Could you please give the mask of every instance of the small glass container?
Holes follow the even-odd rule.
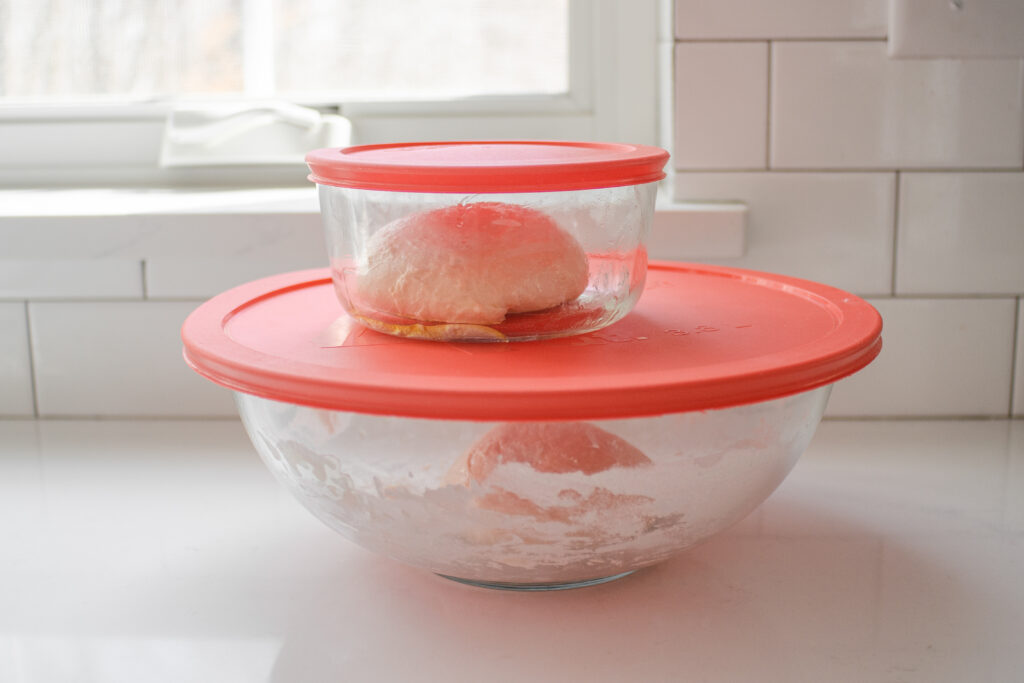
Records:
[[[657,184],[669,154],[657,148],[638,145],[542,141],[390,144],[316,150],[307,155],[311,180],[317,184],[335,291],[345,310],[364,326],[393,335],[443,341],[518,341],[580,334],[605,327],[630,312],[642,292],[647,264],[645,244],[652,222]]]

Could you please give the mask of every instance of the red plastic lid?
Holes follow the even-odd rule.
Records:
[[[520,420],[621,418],[733,406],[785,396],[829,384],[866,366],[881,350],[881,318],[872,306],[852,295],[821,284],[758,272],[700,265],[651,263],[645,290],[635,310],[615,324],[594,333],[544,341],[509,343],[453,343],[404,339],[365,330],[341,312],[327,270],[302,271],[255,281],[221,294],[200,306],[186,321],[182,330],[186,360],[198,373],[228,388],[272,399],[328,409],[411,417],[484,420]]]
[[[373,190],[420,192],[514,193],[592,189],[655,182],[665,177],[663,168],[670,156],[667,151],[652,146],[606,143],[547,141],[478,141],[474,142],[430,142],[374,145],[319,149],[307,154],[306,161],[311,170],[310,180],[319,184]]]

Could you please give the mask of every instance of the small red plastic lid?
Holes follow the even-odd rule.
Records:
[[[327,270],[304,271],[276,276],[237,287],[206,302],[188,317],[182,331],[186,361],[201,375],[228,388],[276,400],[328,409],[409,417],[481,420],[570,420],[635,417],[733,406],[787,396],[835,382],[867,365],[881,350],[881,318],[872,306],[851,294],[817,283],[758,272],[710,266],[654,262],[650,267],[646,288],[635,309],[619,322],[591,334],[542,341],[511,343],[459,343],[409,340],[363,329],[340,310]]]
[[[607,143],[549,141],[476,141],[472,142],[433,142],[369,145],[315,150],[307,154],[306,161],[311,171],[309,179],[318,184],[371,190],[449,193],[508,193],[558,191],[603,188],[656,182],[666,176],[662,169],[670,156],[667,151],[652,146]]]

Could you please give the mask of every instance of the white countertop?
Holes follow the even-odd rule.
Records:
[[[761,508],[730,531],[675,559],[605,586],[543,594],[518,594],[467,587],[369,554],[332,533],[290,498],[264,469],[237,422],[133,421],[0,421],[0,680],[6,683],[240,681],[662,681],[997,682],[1024,681],[1024,421],[826,421],[791,476]]]

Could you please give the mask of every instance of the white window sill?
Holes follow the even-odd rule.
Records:
[[[202,214],[228,216],[235,214],[246,215],[265,212],[286,213],[316,213],[318,209],[315,187],[297,188],[226,190],[86,189],[18,190],[0,191],[0,221],[22,218],[83,217],[119,217],[135,215],[187,215]]]
[[[202,299],[246,280],[281,271],[326,265],[315,187],[297,188],[201,191],[189,190],[0,190],[0,300],[82,299]],[[686,260],[719,259],[741,256],[744,249],[745,204],[678,204],[660,198],[648,249],[652,259]]]

